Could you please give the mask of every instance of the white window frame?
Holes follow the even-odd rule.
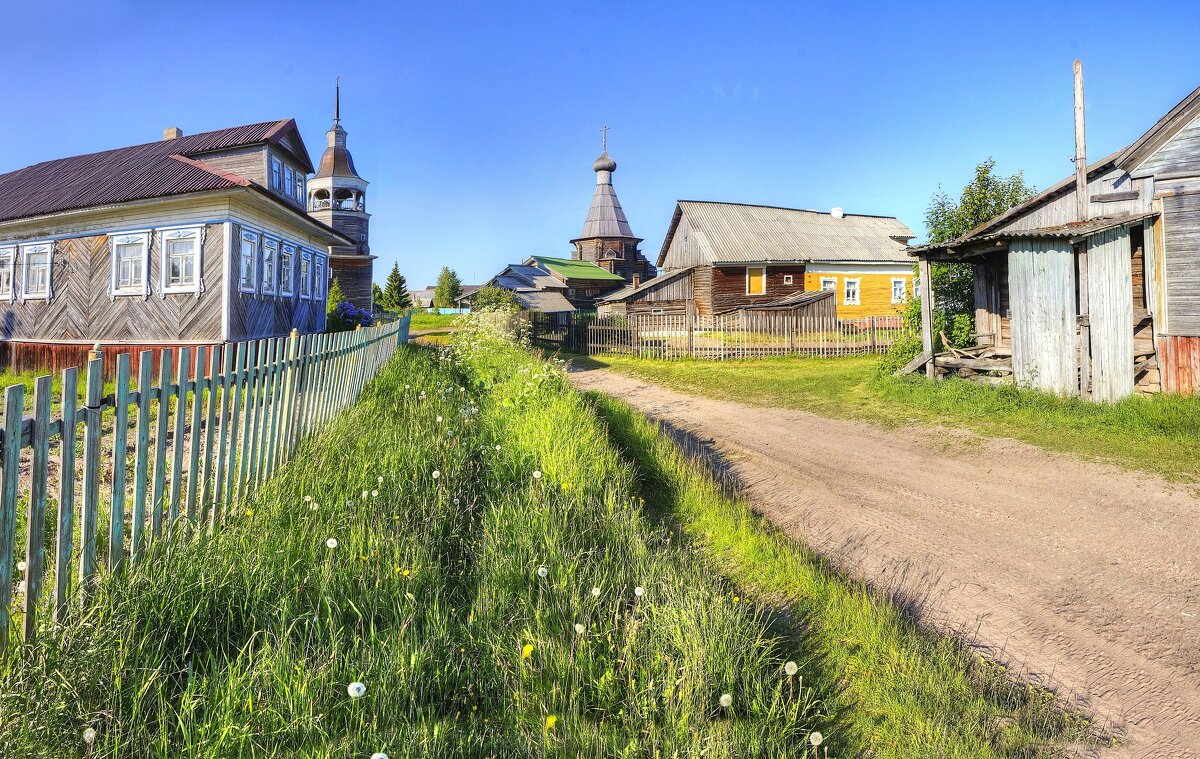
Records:
[[[823,277],[820,278],[820,289],[823,291],[836,291],[838,287],[836,277]]]
[[[282,176],[282,185],[280,189],[284,195],[290,198],[294,196],[294,189],[295,173],[291,165],[285,163]]]
[[[260,290],[263,295],[273,295],[277,294],[280,240],[264,235],[259,246],[259,256]],[[270,260],[271,266],[270,276],[268,276],[267,269],[268,260]]]
[[[305,173],[300,170],[295,170],[295,184],[293,196],[299,203],[306,203],[306,186],[307,178]]]
[[[147,297],[150,292],[149,259],[151,235],[151,230],[141,230],[109,235],[110,257],[110,297],[131,296]],[[141,284],[123,287],[120,286],[118,249],[122,246],[140,244],[141,248],[141,265],[142,271]]]
[[[202,291],[202,266],[204,226],[188,226],[157,229],[159,241],[160,294],[177,294],[182,293],[199,295]],[[192,244],[193,268],[193,282],[189,284],[181,284],[171,285],[170,280],[170,260],[167,241],[190,240]]]
[[[291,298],[295,293],[296,262],[298,249],[296,245],[281,240],[277,269],[279,280],[279,295]],[[288,275],[285,289],[283,275],[286,270]],[[284,263],[285,255],[287,259],[286,267]]]
[[[239,262],[238,285],[239,292],[253,294],[257,292],[257,269],[260,245],[260,237],[259,233],[246,229],[242,229],[239,236],[239,245],[238,258]],[[247,286],[245,274],[247,272],[245,246],[247,242],[254,246],[253,253],[248,257],[251,264],[249,268],[250,278]]]
[[[15,264],[17,256],[17,246],[5,246],[0,248],[0,273],[7,269],[8,279],[8,286],[6,290],[0,288],[0,300],[11,302],[14,300],[16,292],[15,279]]]
[[[794,285],[794,275],[790,274],[783,274],[783,283],[786,287],[786,285]]]
[[[300,299],[304,300],[312,300],[312,254],[307,250],[302,250],[298,269]]]
[[[766,266],[747,266],[745,275],[746,279],[745,286],[745,291],[746,295],[755,296],[766,295],[768,288],[768,284],[767,280],[768,272]],[[762,270],[762,275],[763,289],[761,293],[751,292],[750,287],[751,277],[750,272],[755,269]]]
[[[891,279],[892,289],[892,304],[902,304],[907,302],[908,294],[906,278],[901,277],[894,277]],[[897,300],[897,285],[900,285],[900,296]]]
[[[53,241],[23,244],[19,246],[19,253],[22,261],[21,278],[21,298],[22,302],[29,300],[51,300],[53,293],[53,266],[55,245]],[[29,276],[29,263],[30,255],[39,255],[44,253],[48,256],[47,266],[46,285],[45,292],[33,293],[28,292]]]
[[[843,280],[843,305],[861,305],[861,277],[854,278],[848,277]],[[850,295],[851,283],[853,283],[854,296],[852,301]]]
[[[314,281],[313,290],[313,299],[317,301],[324,301],[326,296],[326,281],[328,265],[326,256],[316,254],[313,260],[313,277]]]
[[[282,189],[283,181],[283,165],[281,160],[277,157],[272,155],[269,159],[269,182],[271,189],[278,190]]]

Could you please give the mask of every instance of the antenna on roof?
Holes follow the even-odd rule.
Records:
[[[605,125],[600,130],[602,133],[602,154],[607,152],[606,151],[607,132],[609,129],[609,127]]]
[[[335,105],[334,124],[337,125],[340,121],[340,75],[335,77]]]

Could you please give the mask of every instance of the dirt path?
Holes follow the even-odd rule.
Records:
[[[857,575],[912,602],[926,622],[966,634],[979,648],[1020,675],[1050,687],[1089,710],[1101,726],[1123,736],[1121,747],[1103,752],[1105,756],[1200,757],[1200,500],[1161,480],[1047,452],[1025,444],[925,428],[886,430],[863,423],[827,419],[799,411],[757,408],[681,394],[605,370],[582,370],[571,373],[577,387],[606,391],[710,447],[729,468],[762,514]]]

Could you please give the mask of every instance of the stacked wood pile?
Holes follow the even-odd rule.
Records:
[[[933,359],[935,376],[939,378],[952,374],[981,384],[1007,384],[1013,382],[1012,349],[1007,347],[981,346],[970,348],[950,348],[945,352],[936,354]]]

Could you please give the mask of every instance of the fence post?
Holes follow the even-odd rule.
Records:
[[[877,353],[877,328],[876,317],[872,316],[870,319],[870,353]]]
[[[49,474],[51,398],[52,376],[38,377],[35,385],[33,425],[31,439],[32,446],[31,495],[29,506],[26,547],[25,598],[25,613],[23,637],[26,642],[32,642],[36,635],[36,619],[44,574],[45,542],[45,522],[48,478]]]
[[[83,475],[83,497],[81,517],[81,550],[80,567],[81,589],[87,592],[96,570],[95,562],[101,463],[100,457],[101,405],[103,378],[103,361],[101,347],[97,343],[90,352],[87,370]]]
[[[55,557],[55,590],[53,620],[58,624],[64,622],[67,613],[70,577],[69,563],[73,554],[74,502],[75,485],[77,380],[78,368],[71,367],[62,371],[61,394],[61,419],[62,427],[59,466],[60,476],[58,506],[58,524]]]
[[[110,525],[108,567],[114,571],[124,559],[124,520],[126,496],[126,474],[128,439],[130,360],[128,353],[122,353],[117,358],[117,374],[114,401],[115,406],[112,481],[110,512]]]
[[[0,489],[0,654],[6,650],[11,617],[10,608],[12,586],[13,555],[18,488],[20,475],[20,441],[23,422],[24,396],[24,385],[14,385],[6,388],[3,451],[3,483]]]

